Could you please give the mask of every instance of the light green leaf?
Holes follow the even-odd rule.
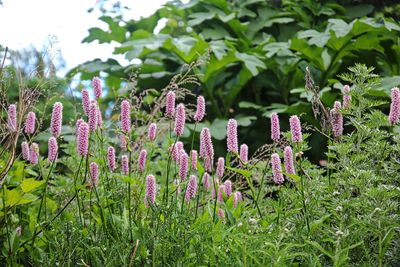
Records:
[[[34,178],[24,179],[23,181],[20,186],[21,186],[21,188],[24,193],[28,193],[28,192],[32,191],[40,186],[45,182],[43,181],[36,181]]]
[[[251,72],[253,76],[255,76],[259,74],[258,68],[265,69],[266,67],[264,63],[258,57],[254,55],[244,53],[236,52],[235,54],[237,58],[243,62],[248,70]]]

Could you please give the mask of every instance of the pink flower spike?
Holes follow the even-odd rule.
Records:
[[[399,88],[395,87],[391,89],[391,101],[389,117],[389,122],[393,125],[398,123],[400,119],[400,92]]]
[[[31,164],[34,165],[38,164],[39,156],[39,147],[37,143],[32,143],[30,149],[29,159]]]
[[[273,112],[271,115],[271,139],[275,142],[277,142],[280,138],[280,129],[279,118],[276,112]]]
[[[121,130],[126,133],[129,133],[131,129],[131,116],[130,112],[131,112],[130,108],[130,104],[127,100],[123,100],[121,103],[121,113],[120,117],[121,123]]]
[[[94,94],[96,98],[97,99],[101,98],[102,94],[102,86],[101,81],[99,77],[94,77],[92,80],[92,84],[94,92]]]
[[[179,160],[180,152],[183,148],[184,147],[182,142],[180,141],[179,141],[174,144],[171,145],[170,150],[171,156],[173,160],[178,162],[179,165]]]
[[[302,140],[302,135],[301,126],[299,118],[295,115],[292,115],[289,120],[290,124],[290,128],[292,136],[292,142],[301,142]]]
[[[284,150],[284,164],[286,173],[291,174],[295,174],[295,172],[293,156],[292,148],[290,146],[286,146]]]
[[[148,175],[146,178],[146,193],[144,201],[146,207],[149,207],[149,202],[153,204],[155,203],[156,197],[156,181],[154,176],[152,175]]]
[[[146,163],[147,153],[148,152],[144,149],[140,151],[138,162],[138,171],[141,173],[143,173],[145,169]]]
[[[214,157],[214,151],[211,136],[210,130],[208,128],[204,128],[201,130],[200,137],[200,157],[204,158],[208,158],[213,159]]]
[[[166,107],[165,116],[171,118],[174,116],[175,108],[175,93],[173,91],[169,91],[166,96]]]
[[[181,136],[183,134],[184,130],[186,115],[184,103],[183,105],[182,103],[177,106],[176,111],[175,122],[175,126],[174,131],[177,136]]]
[[[240,147],[240,159],[239,166],[243,167],[243,164],[247,164],[248,160],[248,146],[246,144],[242,144]]]
[[[223,220],[225,218],[225,214],[224,210],[223,210],[220,208],[218,208],[217,214],[219,218],[219,219]]]
[[[79,118],[76,122],[76,137],[78,134],[78,130],[81,123],[85,121],[84,120],[80,118],[80,120]]]
[[[77,132],[77,143],[76,141],[77,147],[77,151],[80,156],[86,156],[88,155],[89,137],[89,125],[85,122],[81,122],[79,126],[79,128]]]
[[[150,141],[154,141],[156,137],[157,128],[157,124],[155,123],[151,123],[148,130],[148,137]]]
[[[56,102],[53,107],[53,110],[51,118],[50,130],[53,136],[57,138],[58,137],[59,137],[61,133],[62,117],[63,106],[62,103],[58,102]]]
[[[112,172],[116,169],[116,160],[115,151],[114,147],[110,146],[109,145],[107,152],[107,158],[109,170]]]
[[[195,175],[191,175],[187,186],[185,197],[185,201],[188,202],[189,202],[191,198],[195,198],[197,190],[197,179]]]
[[[83,89],[82,92],[82,104],[83,110],[85,114],[86,115],[88,116],[89,115],[90,105],[90,100],[89,91],[87,89]]]
[[[238,153],[238,146],[237,127],[237,121],[234,119],[229,119],[227,126],[227,148],[228,152],[237,153]]]
[[[282,175],[281,161],[279,155],[276,153],[275,153],[271,155],[271,161],[273,177],[273,181],[277,184],[281,184],[284,182],[283,173]]]
[[[58,154],[58,146],[57,141],[55,137],[50,137],[48,141],[48,159],[50,162],[54,162],[57,158]]]
[[[206,171],[203,175],[202,182],[203,182],[203,186],[205,191],[209,191],[208,190],[210,187],[210,176]]]
[[[32,111],[28,113],[27,116],[25,123],[25,129],[24,129],[26,134],[33,134],[35,132],[36,114]]]
[[[182,182],[183,181],[184,181],[187,175],[188,171],[188,167],[189,159],[187,153],[182,149],[181,151],[180,149],[179,166],[179,176]]]
[[[231,197],[230,196],[232,193],[232,182],[230,180],[226,180],[224,183],[224,189],[227,196],[227,197]]]
[[[98,183],[98,179],[99,173],[98,165],[95,162],[91,162],[90,165],[90,169],[91,183],[90,181],[91,188],[96,187],[97,187]]]
[[[208,157],[206,159],[205,157],[204,167],[207,172],[212,172],[213,159],[212,159]]]
[[[234,194],[234,198],[233,207],[236,208],[238,203],[238,202],[242,201],[242,196],[241,192],[235,192]]]
[[[94,99],[90,104],[89,115],[88,121],[90,132],[94,132],[96,129],[98,124],[97,120],[98,118],[97,109],[98,111],[97,103]]]
[[[7,123],[8,129],[12,132],[16,131],[17,129],[17,106],[14,104],[10,104],[8,108],[8,114]]]
[[[124,134],[120,134],[119,136],[120,142],[120,148],[124,151],[126,151],[127,147],[127,142],[126,138]]]
[[[190,154],[191,160],[191,167],[193,170],[197,170],[197,168],[198,154],[196,150],[191,150]]]
[[[203,96],[198,96],[197,101],[197,107],[196,112],[194,116],[194,120],[197,122],[199,122],[204,118],[205,112],[205,100]]]
[[[122,155],[121,158],[121,166],[122,172],[124,175],[128,175],[129,173],[129,160],[127,155]]]
[[[225,162],[224,158],[223,157],[219,157],[217,162],[216,173],[217,177],[222,178],[224,174]]]
[[[343,88],[343,107],[344,109],[348,109],[350,107],[351,101],[350,89],[349,85],[345,85]]]
[[[330,112],[331,120],[331,124],[334,137],[337,137],[335,138],[342,136],[343,132],[343,117],[340,111],[341,107],[341,103],[339,101],[335,101],[334,106],[334,107]]]
[[[21,143],[22,157],[24,160],[29,161],[30,150],[29,145],[29,144],[25,141]]]
[[[217,200],[222,203],[223,202],[224,202],[223,196],[224,192],[226,195],[225,190],[225,185],[220,185],[218,188],[218,196]]]

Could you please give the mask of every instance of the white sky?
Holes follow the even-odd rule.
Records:
[[[107,44],[98,44],[97,41],[89,44],[82,44],[81,42],[88,34],[88,29],[94,27],[106,29],[106,24],[98,20],[101,12],[96,12],[88,13],[87,10],[95,6],[97,0],[2,0],[3,4],[0,8],[0,44],[14,50],[29,47],[31,44],[40,49],[49,43],[49,36],[55,36],[57,40],[56,47],[61,53],[69,69],[83,62],[97,58],[105,59],[109,58],[113,50],[111,45]],[[146,17],[152,14],[168,0],[120,0],[122,4],[128,6],[131,10],[127,11],[126,16],[132,18],[137,19],[141,17]],[[117,60],[123,61],[121,57]]]

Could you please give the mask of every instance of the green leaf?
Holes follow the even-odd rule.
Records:
[[[17,204],[18,205],[30,203],[38,199],[38,197],[32,194],[31,194],[27,193],[29,194],[24,194],[22,198]]]
[[[22,191],[25,193],[27,193],[34,190],[40,186],[45,182],[43,181],[36,181],[34,178],[24,179],[23,181],[20,186],[21,186]]]
[[[265,69],[266,67],[264,63],[257,56],[249,54],[237,52],[236,51],[235,56],[244,63],[246,67],[251,73],[254,76],[258,75],[259,71],[258,72],[258,68]]]
[[[10,190],[6,190],[5,192],[5,196],[6,206],[13,206],[17,204],[22,198],[22,194],[19,190],[15,188],[16,189]]]
[[[210,12],[198,12],[190,15],[189,18],[192,19],[188,21],[188,25],[191,26],[195,26],[200,24],[206,20],[210,20],[210,19],[214,18],[215,14],[214,14]]]
[[[222,119],[216,118],[212,123],[210,127],[210,130],[212,137],[218,140],[221,140],[225,139],[226,135],[226,131],[227,121],[226,119]]]
[[[239,116],[236,118],[238,126],[242,126],[245,127],[250,126],[253,121],[258,119],[257,118],[256,116]]]

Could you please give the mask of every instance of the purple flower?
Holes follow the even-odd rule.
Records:
[[[22,156],[24,160],[29,161],[30,150],[29,145],[29,144],[25,141],[21,143]]]
[[[180,141],[176,142],[176,143],[171,145],[170,150],[171,156],[174,161],[178,161],[179,164],[179,160],[180,152],[183,148],[184,147],[182,142]]]
[[[121,113],[120,117],[121,123],[121,130],[126,133],[130,132],[131,128],[131,121],[130,108],[130,104],[127,100],[123,100],[121,103]]]
[[[25,129],[24,129],[26,134],[32,134],[36,131],[35,130],[36,114],[32,111],[28,113],[27,116],[25,123]]]
[[[340,111],[341,107],[341,103],[339,101],[335,101],[333,109],[330,112],[331,120],[331,124],[334,137],[337,137],[335,138],[342,136],[343,130],[343,117]]]
[[[221,220],[225,218],[225,214],[224,210],[223,210],[220,208],[218,208],[217,214],[219,218],[220,220],[221,218]]]
[[[78,129],[77,134],[77,151],[80,156],[86,156],[88,155],[89,137],[89,125],[85,122],[81,122]]]
[[[91,162],[90,165],[91,184],[91,187],[97,187],[98,181],[99,171],[98,166],[95,162]]]
[[[86,115],[88,116],[89,115],[90,103],[89,91],[87,89],[83,89],[82,92],[82,104],[83,110],[85,114]]]
[[[99,99],[101,97],[102,93],[102,86],[101,81],[99,77],[94,77],[92,81],[92,85],[94,90],[94,92],[96,99]]]
[[[199,122],[204,118],[205,112],[205,100],[203,96],[198,96],[197,101],[197,107],[196,112],[194,116],[194,120],[197,122]]]
[[[292,115],[289,120],[290,124],[290,128],[292,136],[292,142],[301,142],[302,140],[302,135],[301,126],[299,118],[295,115]]]
[[[119,136],[120,142],[120,148],[124,151],[126,151],[127,147],[127,142],[126,138],[124,134],[120,134]]]
[[[248,160],[248,146],[246,144],[242,144],[240,147],[240,160],[239,165],[242,166],[244,165],[242,164],[247,164]]]
[[[234,194],[234,198],[233,207],[236,208],[238,203],[238,202],[243,200],[241,192],[235,192]]]
[[[97,102],[94,100],[93,100],[90,105],[89,114],[88,122],[90,131],[93,132],[96,130],[98,124],[97,119],[98,121],[98,111]]]
[[[8,116],[7,121],[8,129],[13,132],[16,131],[17,127],[17,106],[14,104],[10,104],[8,108]]]
[[[191,175],[189,181],[188,185],[187,186],[185,197],[185,201],[188,202],[189,202],[191,198],[195,198],[197,190],[197,179],[195,175]]]
[[[351,100],[350,89],[349,85],[345,85],[343,88],[343,107],[344,109],[348,109],[350,106]]]
[[[122,172],[124,175],[128,175],[129,173],[129,160],[127,155],[122,155],[121,158],[121,166]]]
[[[39,156],[39,147],[37,143],[32,143],[30,147],[30,151],[29,158],[31,164],[34,165],[38,164]]]
[[[109,146],[107,152],[107,158],[109,170],[112,172],[116,169],[116,162],[115,149],[111,146]]]
[[[54,162],[57,158],[58,154],[58,146],[57,141],[55,137],[50,137],[48,141],[48,159],[50,162]]]
[[[188,171],[189,158],[186,152],[182,149],[180,150],[179,165],[179,176],[182,182],[183,181],[184,181],[187,175]]]
[[[389,117],[389,122],[393,125],[398,123],[400,118],[400,92],[399,88],[395,87],[391,89],[391,101]]]
[[[50,128],[52,135],[57,138],[58,137],[59,137],[61,133],[62,117],[63,106],[62,103],[58,102],[56,102],[53,107],[53,112],[52,112]]]
[[[229,119],[227,126],[227,148],[228,152],[237,153],[238,153],[238,147],[237,128],[237,121],[234,119]]]
[[[148,137],[150,141],[154,141],[156,137],[157,128],[157,124],[155,123],[151,123],[149,127],[148,133]]]
[[[181,136],[183,134],[184,130],[185,121],[186,115],[184,103],[183,105],[182,103],[177,106],[176,111],[175,122],[175,126],[174,131],[177,136]]]
[[[213,159],[212,159],[208,157],[206,159],[205,157],[204,167],[207,172],[212,172]]]
[[[149,207],[149,202],[154,204],[156,199],[156,181],[154,176],[152,175],[148,175],[146,178],[146,193],[144,201],[146,207]]]
[[[80,118],[80,120],[79,118],[76,122],[76,137],[78,134],[78,130],[81,123],[85,121],[84,120]]]
[[[286,173],[291,174],[295,174],[295,172],[293,156],[292,148],[290,146],[286,146],[284,150],[284,164]]]
[[[271,115],[271,139],[276,142],[277,141],[280,139],[280,129],[279,118],[276,112],[273,112]]]
[[[219,157],[217,162],[216,173],[217,177],[222,178],[224,173],[225,163],[225,161],[223,157]]]
[[[205,191],[209,191],[208,190],[210,187],[210,176],[206,171],[203,175],[202,182],[203,180],[203,186]]]
[[[197,164],[198,158],[198,154],[196,150],[191,150],[190,154],[191,160],[191,167],[193,170],[197,170]]]
[[[279,155],[276,153],[275,153],[271,155],[271,163],[272,167],[273,179],[276,184],[281,184],[284,182],[283,173],[282,175],[281,161]]]
[[[204,158],[208,158],[213,159],[214,155],[214,151],[212,142],[210,130],[207,128],[203,128],[200,134],[200,157]]]
[[[230,180],[226,180],[224,183],[224,187],[225,185],[224,189],[227,196],[227,197],[231,197],[230,196],[232,193],[232,182]]]
[[[148,152],[144,149],[140,151],[138,162],[138,171],[141,173],[143,173],[145,169],[146,163],[147,153]]]
[[[174,116],[175,108],[175,93],[173,91],[169,91],[166,96],[166,107],[165,116],[168,117],[172,118]]]
[[[218,195],[217,200],[222,203],[223,202],[224,202],[223,196],[224,192],[226,195],[225,190],[225,185],[220,185],[218,188]]]

